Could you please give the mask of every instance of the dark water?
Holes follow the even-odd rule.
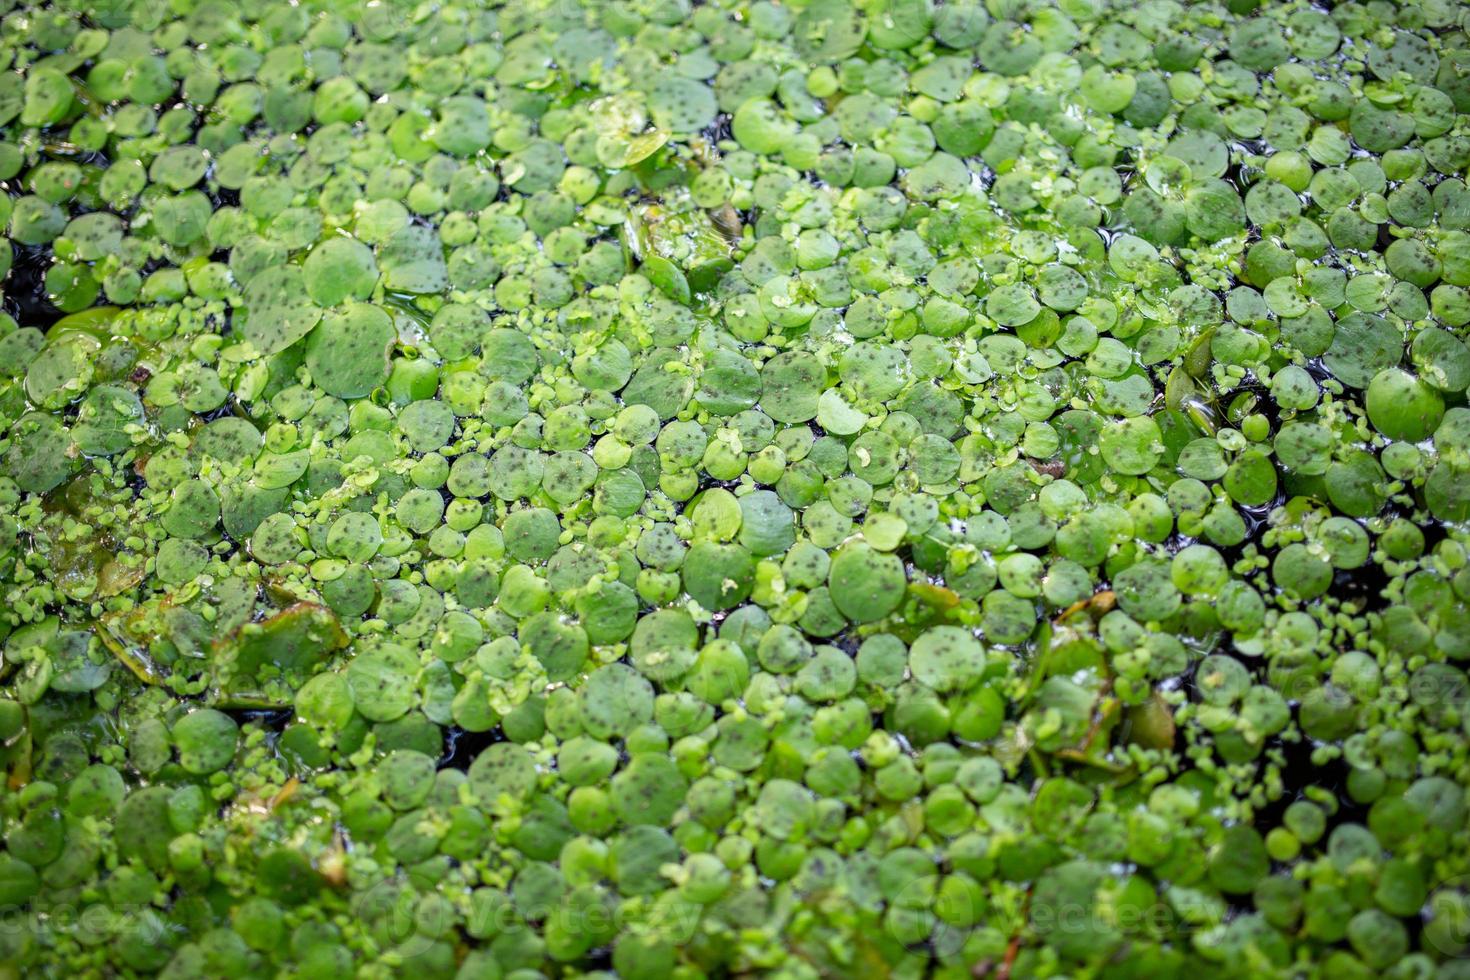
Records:
[[[21,325],[47,330],[64,315],[48,298],[44,280],[47,269],[51,266],[52,251],[49,246],[29,246],[14,244],[12,268],[3,283],[5,299],[3,308]]]
[[[462,772],[467,771],[474,759],[488,746],[506,740],[499,725],[485,732],[469,732],[455,725],[446,730],[446,747],[444,755],[437,761],[437,769],[455,769]]]
[[[253,722],[263,729],[278,734],[284,730],[294,716],[294,710],[289,708],[275,709],[239,709],[221,708],[220,710],[242,726]]]

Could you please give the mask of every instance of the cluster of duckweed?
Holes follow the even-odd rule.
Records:
[[[1470,406],[1470,8],[1451,0],[1184,3],[1173,0],[532,0],[436,3],[237,0],[0,4],[0,217],[5,314],[0,317],[0,976],[551,978],[854,977],[1310,977],[1470,978]]]

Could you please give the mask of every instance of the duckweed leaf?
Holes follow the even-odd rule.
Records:
[[[306,292],[304,275],[297,266],[282,266],[266,270],[251,279],[244,289],[244,313],[238,325],[243,337],[264,355],[274,354],[294,344],[306,336],[321,318],[323,310]]]
[[[439,237],[432,229],[412,224],[395,232],[379,249],[378,263],[382,271],[384,287],[394,291],[419,294],[440,292],[448,285],[448,271]]]
[[[349,298],[361,300],[368,299],[378,280],[377,262],[370,248],[353,238],[339,236],[324,240],[313,248],[302,267],[302,275],[306,290],[313,301],[324,307],[334,306]]]
[[[378,307],[363,303],[352,303],[341,309],[328,313],[310,335],[305,350],[305,362],[316,384],[333,396],[345,398],[363,397],[387,380],[390,371],[389,354],[398,334],[388,314]]]

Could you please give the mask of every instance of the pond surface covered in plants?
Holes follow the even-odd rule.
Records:
[[[854,977],[1469,978],[1470,596],[1470,7],[1447,0],[1334,4],[966,0],[338,2],[0,3],[0,544],[0,976],[553,978]]]

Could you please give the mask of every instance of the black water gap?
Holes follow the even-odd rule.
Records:
[[[465,772],[477,756],[488,746],[507,740],[499,725],[482,732],[470,732],[458,726],[449,727],[445,733],[446,748],[444,753],[437,762],[437,769],[453,769]]]
[[[65,315],[48,297],[44,276],[51,264],[52,252],[50,246],[30,246],[14,244],[11,270],[3,281],[5,301],[4,308],[22,327],[33,327],[45,331]]]

